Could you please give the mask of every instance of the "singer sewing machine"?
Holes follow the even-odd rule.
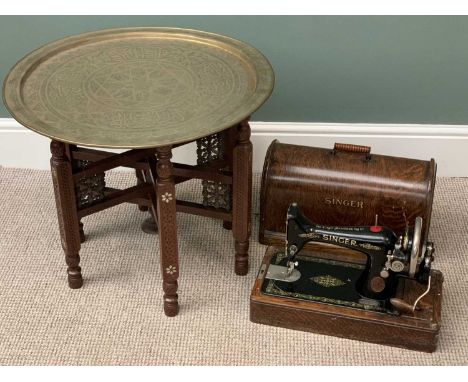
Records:
[[[287,237],[285,253],[287,257],[286,266],[271,265],[265,278],[289,283],[293,283],[301,278],[296,257],[307,242],[316,242],[336,245],[358,251],[367,256],[365,267],[353,286],[359,294],[364,307],[369,306],[384,309],[390,312],[399,311],[416,311],[418,301],[430,290],[430,275],[431,265],[434,258],[434,247],[431,242],[421,243],[422,218],[417,217],[413,227],[407,227],[404,236],[397,237],[393,231],[386,227],[376,225],[367,227],[328,227],[315,224],[302,214],[297,204],[293,203],[289,206],[287,214]],[[411,303],[395,298],[398,277],[406,277],[414,279],[428,287],[416,301]]]
[[[377,225],[337,227],[314,224],[302,214],[297,204],[293,203],[287,209],[286,247],[269,247],[266,254],[251,295],[251,320],[260,323],[357,339],[430,352],[435,350],[439,328],[441,291],[443,278],[441,273],[430,268],[434,259],[434,245],[430,242],[421,242],[422,219],[417,217],[413,225],[408,224],[404,234],[398,237],[390,228]],[[321,256],[306,249],[309,244],[325,245],[342,250],[335,256]],[[357,262],[342,249],[360,255]]]

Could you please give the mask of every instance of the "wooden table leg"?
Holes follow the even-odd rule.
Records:
[[[70,159],[72,170],[74,172],[79,170],[80,169],[79,162],[81,161],[76,160],[73,155],[74,151],[78,150],[76,145],[69,144],[66,146],[68,146],[66,151],[67,155]],[[79,226],[80,242],[83,243],[86,241],[86,238],[84,230],[84,226],[81,220],[79,220]]]
[[[172,170],[172,164],[170,160],[172,155],[170,146],[164,146],[156,149],[158,158],[156,169],[157,175],[156,180],[157,216],[159,228],[160,253],[161,271],[163,279],[164,301],[164,311],[167,316],[176,316],[179,310],[177,290],[178,286],[177,280],[179,272],[176,215],[176,204],[175,185]]]
[[[237,137],[238,135],[237,130],[237,126],[236,126],[224,131],[225,137],[225,158],[227,165],[226,169],[232,172],[233,168],[233,150],[237,141]],[[227,230],[232,230],[232,221],[228,221],[224,220],[223,223],[223,228]],[[231,193],[230,197],[231,203],[231,211],[232,209],[232,186],[229,192]]]
[[[250,127],[247,120],[240,123],[237,128],[238,135],[236,144],[233,150],[233,186],[232,215],[233,219],[232,230],[235,241],[235,273],[239,275],[246,275],[248,272],[248,257],[249,241],[251,229],[251,206],[252,184],[252,144],[250,141]]]
[[[72,174],[72,166],[69,151],[66,144],[56,141],[52,141],[50,147],[52,155],[50,163],[54,188],[59,226],[61,238],[61,243],[65,253],[65,258],[68,268],[67,270],[69,287],[74,289],[79,288],[83,285],[83,281],[81,271],[79,264],[80,260],[79,254],[80,246],[80,228],[77,213],[75,192]]]

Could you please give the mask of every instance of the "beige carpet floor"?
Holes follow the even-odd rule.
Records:
[[[180,314],[174,318],[166,318],[162,311],[161,276],[159,270],[157,237],[144,234],[139,227],[145,216],[132,205],[122,205],[83,219],[88,241],[82,245],[81,255],[85,286],[79,290],[70,290],[66,284],[64,257],[60,246],[51,179],[47,171],[0,168],[0,364],[5,365],[385,365],[392,364],[415,365],[439,365],[468,364],[468,179],[452,178],[438,178],[433,214],[431,237],[437,248],[435,267],[445,274],[441,333],[438,352],[428,354],[320,335],[254,324],[249,321],[249,294],[265,247],[257,243],[258,219],[258,175],[255,182],[254,218],[250,274],[244,278],[233,273],[233,244],[230,232],[221,229],[219,221],[182,214],[178,214],[181,275],[179,285]],[[133,183],[132,173],[111,173],[107,178],[110,185],[123,186]],[[190,199],[199,190],[198,182],[178,187],[178,194]]]

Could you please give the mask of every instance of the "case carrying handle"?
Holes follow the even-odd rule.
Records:
[[[357,145],[353,144],[335,143],[334,146],[332,153],[335,154],[339,151],[343,152],[358,153],[365,154],[365,159],[370,161],[371,157],[371,147],[367,146]]]

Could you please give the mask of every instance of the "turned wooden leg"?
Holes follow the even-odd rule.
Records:
[[[235,241],[235,273],[239,275],[246,275],[248,272],[248,257],[249,241],[251,229],[251,205],[252,183],[252,145],[250,141],[250,127],[247,121],[243,121],[237,127],[237,142],[233,150],[233,188],[232,211],[233,222],[232,223],[232,230]]]
[[[176,204],[175,185],[172,172],[172,164],[170,160],[172,155],[170,146],[157,148],[158,161],[155,165],[157,173],[152,176],[156,183],[156,211],[159,227],[159,231],[161,271],[163,279],[164,301],[164,311],[167,316],[176,316],[179,310],[177,290],[178,286],[177,281],[179,272],[178,255],[176,215]]]
[[[67,266],[68,282],[69,286],[74,289],[79,288],[83,285],[83,281],[81,271],[79,264],[80,260],[79,254],[80,246],[80,228],[77,213],[74,182],[72,176],[72,168],[69,151],[66,144],[56,141],[52,141],[50,147],[52,155],[50,162],[55,195],[58,219],[62,246],[65,253],[65,258]]]

